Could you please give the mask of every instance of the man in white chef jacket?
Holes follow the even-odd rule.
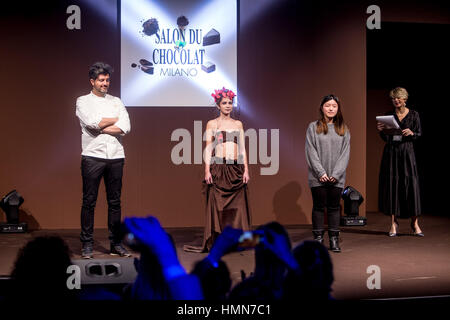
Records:
[[[83,191],[81,214],[81,232],[80,239],[82,243],[82,258],[89,259],[93,258],[93,245],[94,213],[100,181],[104,178],[108,207],[108,225],[111,255],[130,256],[129,252],[122,245],[120,228],[121,224],[121,195],[123,170],[125,155],[122,140],[123,136],[130,132],[130,122],[128,113],[120,98],[107,94],[110,83],[112,68],[107,64],[98,61],[90,67],[89,77],[92,88],[91,93],[79,97],[76,102],[76,115],[80,121],[81,129],[82,151],[81,168]]]

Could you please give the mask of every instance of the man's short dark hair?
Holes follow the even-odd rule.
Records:
[[[90,67],[89,72],[89,79],[95,80],[97,79],[99,75],[111,75],[111,74],[113,71],[112,67],[109,65],[105,63],[101,62],[96,62]]]

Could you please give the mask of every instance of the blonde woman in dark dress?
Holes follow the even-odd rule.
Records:
[[[410,226],[413,236],[423,237],[424,235],[419,226],[418,217],[421,213],[421,207],[419,181],[418,172],[414,149],[414,141],[420,137],[422,133],[419,115],[417,111],[408,108],[406,104],[408,97],[408,93],[405,88],[398,87],[390,91],[390,96],[395,109],[387,113],[387,115],[393,115],[401,127],[401,134],[393,135],[387,134],[383,131],[384,125],[378,122],[377,127],[379,131],[381,138],[386,142],[383,153],[379,177],[379,210],[384,213],[391,216],[391,228],[388,236],[393,237],[397,236],[399,225],[398,218],[411,218]]]

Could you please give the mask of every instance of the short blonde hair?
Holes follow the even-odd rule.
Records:
[[[406,89],[401,87],[397,87],[390,91],[389,95],[392,99],[396,98],[403,99],[407,100],[409,95]]]

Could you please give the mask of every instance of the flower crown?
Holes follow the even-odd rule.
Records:
[[[218,90],[214,90],[215,92],[210,95],[215,99],[216,104],[221,98],[228,98],[232,100],[237,95],[232,91],[223,87],[222,89]]]

